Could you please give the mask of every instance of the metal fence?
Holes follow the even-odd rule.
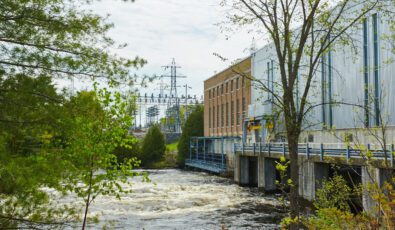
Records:
[[[390,159],[392,164],[394,156],[394,145],[392,144],[384,146],[366,144],[368,145],[352,145],[344,143],[328,143],[324,144],[320,143],[300,143],[298,146],[298,155],[304,155],[308,157],[313,156],[320,156],[320,159],[323,160],[325,156],[336,157],[345,157],[346,159],[355,158],[365,158],[369,157],[381,159],[385,158]],[[256,154],[259,153],[269,153],[269,157],[271,153],[279,153],[285,156],[289,154],[288,144],[283,142],[279,143],[268,143],[264,144],[260,143],[256,144],[256,143],[251,144],[239,143],[234,143],[234,152],[252,152]]]

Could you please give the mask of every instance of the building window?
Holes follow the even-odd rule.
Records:
[[[209,98],[210,100],[211,98],[211,90],[208,90]]]
[[[295,98],[296,102],[295,101],[297,111],[299,111],[299,95],[300,97],[299,92],[299,73],[296,77],[296,81],[295,88],[296,94]]]
[[[239,89],[239,78],[240,77],[236,78],[236,90]]]
[[[326,58],[324,54],[321,59],[321,91],[322,109],[322,117],[323,127],[325,130],[326,124],[325,125],[326,119],[326,104],[325,104],[327,100],[326,99],[327,90],[325,89],[327,88],[326,83]]]
[[[208,116],[209,120],[209,128],[213,127],[212,126],[211,121],[211,116],[212,116],[211,112],[211,108],[209,108],[209,112]]]
[[[230,91],[232,92],[233,90],[233,80],[230,81],[231,83],[230,89],[231,87]]]
[[[216,97],[215,96],[215,88],[213,88],[212,91],[212,98]]]
[[[246,86],[245,85],[245,77],[242,77],[242,87]]]
[[[314,142],[314,135],[310,134],[308,136],[308,142]]]
[[[226,82],[226,93],[228,93],[228,82]]]
[[[236,119],[236,124],[239,125],[240,125],[240,110],[239,99],[237,99],[236,102],[236,114],[237,112]]]
[[[220,90],[218,85],[217,87],[217,96],[221,95],[220,94]]]
[[[217,123],[217,127],[220,127],[219,117],[220,109],[218,104],[217,107],[217,114],[215,115],[217,115],[216,119],[217,117],[216,125]]]
[[[330,127],[333,127],[333,119],[332,102],[332,52],[330,49],[328,52],[328,93],[329,111],[329,123]]]
[[[331,50],[329,50],[326,56],[324,55],[321,59],[321,81],[322,87],[321,91],[322,95],[322,118],[323,126],[324,130],[328,125],[330,129],[333,125],[332,101],[332,59]]]
[[[221,85],[221,94],[225,93],[224,92],[224,87],[222,83]]]
[[[221,104],[221,126],[224,127],[224,104]]]
[[[213,111],[212,116],[212,120],[213,124],[212,122],[212,127],[215,128],[215,106],[213,106],[213,108],[212,113]]]
[[[231,124],[233,127],[234,123],[234,104],[232,100],[231,102]]]
[[[244,121],[246,114],[246,101],[244,96],[242,99],[242,120]]]
[[[269,62],[267,62],[267,84],[266,86],[268,90],[267,99],[270,100],[274,97],[272,92],[274,91],[274,61],[272,60]]]
[[[368,49],[369,49],[368,44],[368,22],[366,18],[363,21],[363,61],[364,69],[363,67],[364,81],[364,99],[365,119],[365,126],[368,127],[370,126],[369,111],[369,68]]]
[[[227,101],[226,106],[226,126],[229,126],[229,104]]]
[[[380,104],[379,81],[379,43],[378,38],[379,40],[378,21],[378,15],[374,13],[372,17],[373,21],[373,49],[374,77],[374,97],[375,117],[375,125],[378,126],[380,125],[380,107],[379,102]]]

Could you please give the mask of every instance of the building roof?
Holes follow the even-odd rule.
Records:
[[[204,82],[205,82],[218,76],[221,75],[230,69],[234,66],[235,66],[247,60],[252,58],[252,55],[250,55],[246,57],[241,59],[236,60],[236,62],[228,67],[224,69],[210,77],[204,80]]]

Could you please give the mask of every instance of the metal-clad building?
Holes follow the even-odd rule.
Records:
[[[309,95],[309,103],[320,105],[308,113],[304,126],[308,130],[303,133],[300,142],[326,142],[335,143],[344,141],[341,137],[348,133],[356,133],[354,137],[363,143],[373,142],[361,128],[368,127],[374,127],[385,122],[388,127],[387,139],[394,140],[395,112],[395,64],[394,41],[385,39],[385,35],[389,34],[390,30],[389,26],[385,20],[381,20],[380,14],[372,14],[355,27],[350,30],[354,48],[338,44],[333,46],[330,51],[321,58],[319,69],[317,69]],[[276,61],[277,57],[273,44],[269,44],[252,55],[252,76],[259,81],[252,83],[251,102],[248,111],[249,120],[259,123],[262,128],[248,133],[246,142],[254,142],[277,141],[279,137],[269,136],[265,126],[266,121],[265,116],[271,115],[275,108],[271,102],[271,94],[262,90],[261,84],[273,91],[280,93],[280,76]],[[294,94],[299,100],[304,88],[303,69],[301,67],[300,74]]]

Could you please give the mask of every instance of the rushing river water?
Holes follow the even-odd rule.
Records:
[[[100,225],[91,225],[89,229],[101,229],[103,225],[107,225],[109,229],[183,229],[187,230],[192,229],[276,229],[278,222],[282,215],[277,202],[274,197],[264,196],[255,189],[240,187],[234,184],[228,179],[200,172],[183,171],[175,170],[164,170],[150,171],[149,176],[153,183],[141,182],[141,178],[133,178],[133,193],[122,196],[121,200],[106,196],[98,197],[91,207],[90,215],[99,214]]]

